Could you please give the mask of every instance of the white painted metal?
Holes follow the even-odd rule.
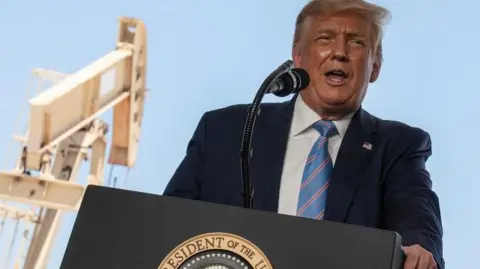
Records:
[[[118,39],[116,49],[73,74],[67,75],[52,70],[35,69],[34,74],[49,80],[54,85],[29,100],[30,107],[27,133],[23,136],[15,135],[14,138],[22,143],[17,163],[12,170],[0,172],[0,199],[36,206],[41,208],[39,217],[35,212],[4,205],[0,206],[0,217],[23,219],[35,224],[34,231],[23,266],[26,269],[43,269],[47,265],[50,250],[59,226],[62,210],[78,210],[86,186],[75,181],[81,164],[85,161],[91,164],[86,184],[103,184],[103,179],[107,142],[106,135],[108,131],[113,132],[108,163],[112,165],[120,165],[130,168],[135,163],[143,115],[146,81],[147,44],[145,26],[139,19],[121,17],[119,21]],[[112,108],[113,112],[112,129],[98,117]],[[102,78],[110,73],[114,75],[110,87],[102,86]],[[16,261],[17,266],[23,263]]]

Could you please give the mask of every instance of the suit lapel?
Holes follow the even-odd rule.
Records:
[[[362,109],[359,109],[352,119],[341,145],[337,158],[328,190],[327,206],[324,219],[339,222],[344,222],[352,200],[358,186],[365,174],[365,168],[369,165],[371,158],[374,154],[376,149],[374,141],[375,125],[373,117]]]
[[[296,95],[292,100],[278,104],[264,104],[262,109],[258,118],[258,122],[255,128],[252,140],[253,152],[251,164],[251,179],[254,190],[253,208],[262,210],[276,212],[278,209],[279,192],[284,160],[291,124]]]

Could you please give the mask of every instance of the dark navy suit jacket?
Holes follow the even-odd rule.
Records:
[[[440,268],[444,268],[442,255],[442,225],[438,197],[432,190],[432,182],[424,164],[431,154],[431,141],[428,133],[399,122],[382,120],[371,115],[363,109],[359,109],[355,114],[348,128],[339,150],[328,192],[327,205],[324,219],[333,221],[397,231],[403,237],[403,245],[419,244],[433,254]],[[243,206],[240,161],[240,150],[244,126],[248,105],[236,105],[204,113],[188,145],[186,155],[164,191],[165,195],[236,206]],[[276,212],[278,208],[279,190],[284,158],[295,103],[293,99],[285,103],[263,104],[254,130],[251,169],[252,185],[255,189],[254,209]],[[370,150],[362,146],[366,142],[372,145]]]

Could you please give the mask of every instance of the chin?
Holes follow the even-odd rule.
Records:
[[[328,95],[322,94],[319,95],[319,99],[324,103],[330,106],[341,106],[346,104],[352,97],[353,96],[346,96],[343,94],[338,94],[338,92],[335,93],[327,94]]]
[[[334,110],[345,108],[349,106],[348,103],[344,102],[323,102],[325,107],[325,108],[330,109],[336,109]]]

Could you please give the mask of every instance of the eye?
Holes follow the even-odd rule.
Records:
[[[324,44],[329,43],[333,40],[332,36],[328,35],[321,35],[317,37],[316,40],[317,41]]]
[[[365,46],[365,41],[358,39],[354,39],[350,41],[352,43],[356,45]]]

